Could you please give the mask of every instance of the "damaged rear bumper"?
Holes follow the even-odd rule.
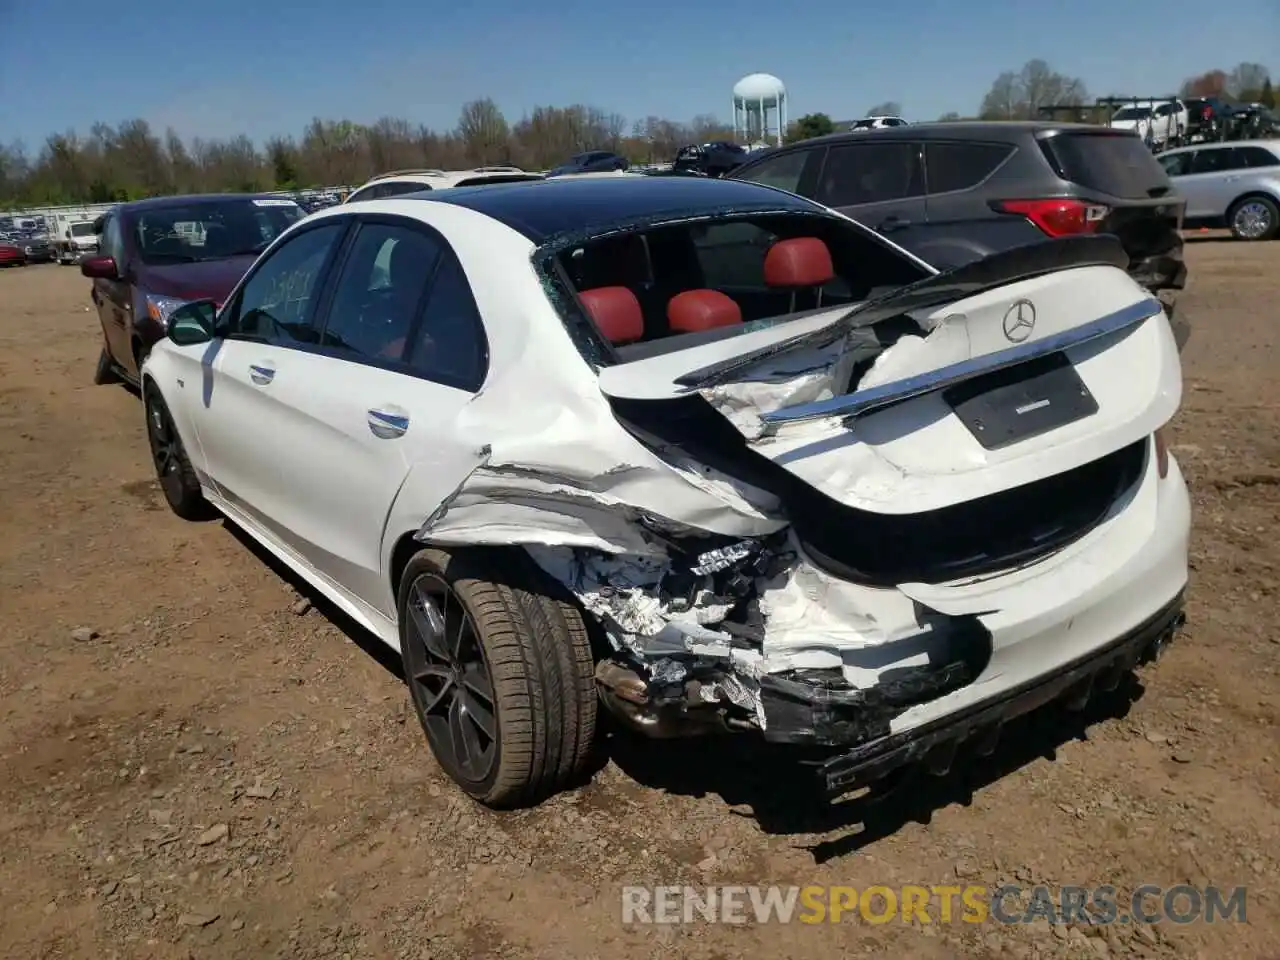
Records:
[[[1184,621],[1184,592],[1180,590],[1176,597],[1140,625],[1109,644],[1065,665],[1050,675],[1031,680],[996,697],[904,732],[886,735],[829,758],[819,765],[819,775],[827,797],[834,798],[872,783],[908,764],[924,760],[934,772],[945,773],[961,745],[973,745],[981,756],[994,749],[1002,725],[1041,706],[1060,699],[1073,706],[1082,706],[1094,689],[1113,690],[1125,673],[1135,666],[1158,655]],[[814,713],[827,713],[826,703],[813,702]]]

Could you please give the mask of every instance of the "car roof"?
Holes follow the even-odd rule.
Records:
[[[431,201],[465,207],[503,223],[539,245],[561,234],[586,232],[626,222],[708,216],[728,212],[797,211],[822,212],[820,205],[774,188],[745,181],[715,178],[643,177],[569,177],[530,182],[456,188],[447,192],[407,194],[395,199]]]
[[[1161,152],[1160,156],[1185,153],[1197,150],[1246,146],[1260,146],[1275,152],[1280,152],[1280,139],[1273,138],[1269,139],[1256,139],[1208,142],[1198,143],[1169,149]]]
[[[1132,136],[1132,131],[1112,130],[1092,124],[1029,120],[1022,121],[935,121],[879,128],[874,142],[879,143],[898,139],[913,140],[929,139],[946,140],[967,139],[997,141],[1019,141],[1028,135],[1082,132]],[[841,131],[770,149],[769,154],[818,145],[867,142],[865,138],[851,131]],[[757,155],[762,155],[767,151],[759,151]]]
[[[292,197],[283,197],[275,193],[262,192],[258,193],[220,193],[164,196],[124,202],[114,206],[111,212],[135,212],[194,204],[253,200],[258,199],[292,200]]]

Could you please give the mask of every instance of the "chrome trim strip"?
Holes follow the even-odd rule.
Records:
[[[1133,327],[1162,312],[1160,300],[1147,298],[1136,303],[1084,325],[1028,343],[990,354],[958,362],[937,370],[826,400],[786,407],[761,416],[765,424],[789,423],[837,416],[856,417],[898,402],[944,389],[978,376],[1006,368]]]

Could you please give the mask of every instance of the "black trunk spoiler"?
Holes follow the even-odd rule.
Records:
[[[1089,266],[1106,265],[1128,270],[1130,260],[1120,240],[1112,235],[1090,235],[1049,240],[1002,251],[895,290],[884,296],[859,304],[829,326],[688,372],[675,379],[675,383],[696,390],[712,386],[749,367],[791,351],[835,342],[853,329],[867,327],[912,311],[940,306],[995,288],[1056,271]]]

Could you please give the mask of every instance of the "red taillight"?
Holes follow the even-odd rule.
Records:
[[[1050,237],[1058,237],[1095,232],[1110,211],[1106,206],[1086,203],[1078,199],[1051,199],[1011,200],[996,201],[994,205],[999,212],[1024,216]]]
[[[1211,106],[1205,105],[1202,110],[1202,120],[1210,120],[1213,115],[1213,110]]]

